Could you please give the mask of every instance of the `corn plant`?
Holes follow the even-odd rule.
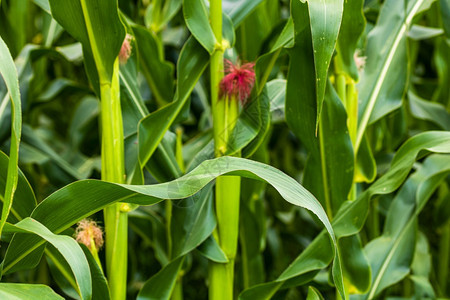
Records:
[[[0,162],[1,238],[0,299],[173,299],[252,300],[267,299],[442,299],[450,297],[450,70],[450,0],[135,0],[0,0]]]

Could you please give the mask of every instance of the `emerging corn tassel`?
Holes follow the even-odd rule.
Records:
[[[241,66],[239,62],[235,64],[225,58],[225,75],[220,83],[220,93],[219,97],[223,98],[224,95],[230,99],[239,99],[239,100],[243,106],[250,95],[254,85],[255,79],[254,63],[246,63]]]
[[[131,54],[132,50],[131,41],[133,40],[133,36],[129,34],[126,34],[126,35],[119,53],[119,60],[121,64],[125,64],[129,58]]]

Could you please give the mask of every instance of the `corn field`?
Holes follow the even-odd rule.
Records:
[[[0,261],[0,299],[164,300],[367,299],[449,299],[450,291],[450,0],[0,0]]]

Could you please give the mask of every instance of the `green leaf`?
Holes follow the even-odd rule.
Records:
[[[343,10],[343,0],[335,0],[327,2],[315,1],[309,1],[303,4],[298,1],[291,1],[291,15],[294,22],[294,34],[295,46],[290,52],[291,59],[290,64],[295,71],[290,71],[298,76],[296,79],[291,78],[302,91],[299,95],[303,94],[307,100],[314,103],[314,105],[308,103],[309,109],[303,113],[312,115],[307,117],[314,123],[308,125],[305,129],[306,132],[311,131],[311,135],[316,133],[323,102],[328,75],[328,70],[336,43],[341,22]]]
[[[381,194],[387,194],[396,190],[403,182],[408,175],[415,161],[423,150],[440,153],[450,153],[450,132],[429,131],[419,134],[411,138],[406,142],[402,146],[397,152],[392,162],[391,167],[387,173],[380,178],[355,200],[346,202],[342,206],[333,220],[332,224],[338,238],[354,235],[360,231],[366,219],[369,208],[369,201],[374,195]],[[332,253],[328,239],[323,231],[289,266],[276,280],[257,286],[247,289],[241,293],[240,299],[255,299],[252,295],[257,295],[258,299],[269,299],[280,288],[287,283],[289,279],[294,280],[306,275],[311,271],[323,269],[332,261]],[[349,259],[344,256],[343,259]]]
[[[100,81],[105,80],[111,82],[113,75],[113,67],[125,37],[125,31],[124,27],[120,21],[118,13],[117,0],[111,1],[104,0],[98,1],[74,0],[70,0],[62,2],[58,0],[49,0],[50,5],[53,18],[70,34],[82,44],[85,61],[86,71],[95,91],[99,96]]]
[[[372,267],[373,275],[372,285],[365,298],[366,299],[372,299],[387,287],[394,284],[404,278],[409,273],[414,253],[414,246],[416,242],[417,226],[417,217],[434,191],[450,172],[450,155],[433,155],[426,159],[423,165],[409,178],[398,192],[391,205],[387,214],[383,234],[366,245],[365,251]]]
[[[242,23],[245,19],[259,4],[263,2],[263,0],[223,0],[222,3],[223,10],[231,19],[236,28]]]
[[[136,43],[139,55],[139,63],[140,69],[144,75],[157,102],[161,106],[172,101],[174,90],[173,65],[164,59],[164,53],[162,44],[160,40],[157,36],[141,26],[133,26],[133,32],[136,39]],[[121,76],[122,79],[125,76]]]
[[[369,289],[371,282],[371,270],[369,262],[363,250],[359,235],[353,235],[348,237],[343,237],[338,240],[341,256],[347,258],[342,260],[343,271],[346,285],[351,285],[351,289],[357,289],[359,293],[365,293]]]
[[[77,242],[70,237],[61,235],[55,235],[47,228],[39,222],[31,218],[26,218],[16,224],[5,227],[5,232],[31,233],[44,239],[53,245],[59,251],[70,266],[76,280],[77,286],[79,290],[78,292],[82,299],[91,299],[92,295],[92,286],[90,270],[88,262],[83,252]],[[6,255],[8,255],[9,250],[8,250]]]
[[[48,300],[60,300],[64,299],[64,298],[55,293],[51,288],[45,285],[35,284],[28,284],[6,283],[0,283],[0,296],[2,299],[33,300],[37,299]]]
[[[286,87],[286,80],[279,79],[275,79],[267,83],[267,88],[270,101],[271,123],[279,122],[284,121],[285,117],[285,109]]]
[[[335,47],[342,19],[344,0],[330,0],[326,1],[316,0],[310,0],[306,2],[309,14],[311,35],[312,39],[312,45],[314,52],[314,62],[315,70],[317,111],[316,122],[316,129],[318,124],[327,83],[328,70]],[[294,24],[297,20],[294,18]]]
[[[319,127],[319,138],[310,137],[314,143],[313,147],[309,148],[309,155],[304,175],[303,184],[321,201],[322,205],[326,206],[327,212],[330,216],[334,215],[342,204],[347,198],[353,182],[354,158],[352,145],[346,124],[347,122],[347,116],[344,108],[333,87],[329,83],[327,90]],[[291,109],[287,111],[291,119],[298,118],[292,115],[299,114],[301,119],[301,113],[295,109]],[[292,99],[295,95],[288,93],[287,97]],[[301,138],[300,134],[295,131],[294,133]]]
[[[208,185],[195,195],[184,200],[173,201],[171,228],[171,237],[174,242],[172,245],[172,259],[186,254],[194,249],[206,240],[212,233],[216,225],[216,219],[214,213],[212,190],[212,185]]]
[[[34,3],[40,7],[45,11],[50,14],[50,7],[49,0],[33,0]]]
[[[147,243],[152,246],[155,252],[155,257],[163,267],[169,263],[167,244],[168,244],[167,237],[167,230],[165,225],[162,220],[149,209],[141,207],[139,209],[132,211],[129,215],[129,220],[130,228],[137,234]]]
[[[449,38],[450,40],[450,2],[447,0],[439,0],[439,6],[441,14],[442,14],[443,26],[444,29],[448,40]]]
[[[70,265],[68,265],[57,249],[51,246],[47,246],[45,252],[49,266],[51,272],[54,280],[65,293],[72,298],[78,298],[76,281],[70,269]],[[110,300],[110,294],[107,281],[103,273],[103,271],[97,263],[89,249],[83,244],[79,244],[85,255],[89,264],[92,281],[92,299],[101,299]],[[72,234],[74,230],[66,230],[71,232]]]
[[[39,204],[33,212],[32,217],[46,226],[54,232],[59,233],[83,218],[88,216],[114,202],[123,201],[144,205],[150,205],[165,199],[180,199],[188,197],[196,193],[217,177],[226,174],[238,175],[265,181],[276,189],[284,199],[290,203],[307,209],[314,213],[325,226],[329,234],[333,238],[333,231],[323,209],[314,197],[296,181],[273,167],[246,159],[231,157],[222,157],[213,160],[209,160],[204,162],[191,172],[180,178],[170,182],[146,186],[123,185],[93,180],[86,180],[73,183],[54,193]],[[42,240],[31,237],[22,237],[18,239],[12,239],[4,263],[4,272],[11,272],[18,268],[22,268],[26,266],[17,265],[20,261],[42,244]],[[324,251],[330,251],[329,256],[333,257],[333,246],[327,241]],[[52,218],[54,214],[62,217]]]
[[[148,110],[141,95],[138,82],[138,75],[136,57],[132,55],[125,64],[120,64],[119,70],[119,74],[121,90],[121,102],[125,139],[131,135],[137,133],[137,124],[142,118],[149,114]]]
[[[71,176],[74,180],[86,179],[88,174],[82,174],[78,169],[74,167],[68,162],[55,152],[50,146],[46,144],[36,132],[29,126],[25,125],[23,128],[23,139],[22,143],[26,145],[30,152],[31,149],[39,153],[38,155],[46,157],[51,160],[59,167]]]
[[[234,155],[244,147],[246,147],[243,152],[244,157],[249,157],[262,143],[268,131],[270,124],[270,100],[268,97],[267,90],[263,90],[263,92],[254,99],[248,101],[239,116],[232,134],[231,134],[227,143],[227,150],[226,155]]]
[[[156,7],[158,6],[154,4],[159,2],[156,1],[151,3],[147,8],[145,16],[145,22],[146,26],[150,28],[152,31],[157,32],[161,31],[167,24],[177,13],[180,8],[181,8],[182,2],[181,0],[168,0],[164,1],[158,1],[164,3],[164,5],[160,7]]]
[[[140,121],[138,132],[139,144],[139,160],[142,168],[150,158],[166,132],[187,101],[191,92],[199,78],[205,69],[209,62],[209,56],[195,40],[190,38],[184,46],[180,54],[177,67],[178,72],[177,77],[177,89],[174,101],[160,109],[152,113]]]
[[[8,217],[13,204],[14,194],[16,190],[19,178],[18,160],[19,152],[19,147],[21,135],[22,118],[21,113],[21,102],[17,71],[7,46],[1,37],[0,39],[0,73],[7,87],[9,96],[11,100],[11,137],[10,156],[8,165],[8,169],[5,188],[5,193],[3,199],[3,204],[0,223],[0,235]]]
[[[358,70],[354,58],[357,48],[357,44],[365,28],[365,20],[363,12],[363,0],[355,0],[351,1],[344,1],[344,7],[342,21],[337,44],[337,50],[338,54],[337,59],[339,63],[339,67],[353,79],[353,80],[358,81],[359,77]]]
[[[414,117],[432,122],[444,130],[450,131],[450,115],[447,111],[444,106],[438,103],[427,101],[421,98],[412,92],[410,90],[408,93],[409,105],[411,112]]]
[[[358,151],[356,161],[356,166],[354,182],[366,182],[370,183],[376,178],[377,172],[377,167],[376,162],[369,144],[368,139],[364,137],[361,145]]]
[[[229,261],[226,255],[220,247],[216,240],[213,236],[211,236],[203,242],[197,249],[201,254],[210,260],[215,262],[218,263],[226,263]]]
[[[412,25],[410,30],[408,33],[408,37],[414,40],[422,40],[436,37],[440,35],[444,34],[444,30],[440,28],[436,28],[423,26],[419,25]]]
[[[434,290],[429,280],[429,276],[431,271],[432,263],[432,256],[429,247],[428,240],[423,232],[418,232],[415,248],[413,261],[411,267],[412,273],[415,275],[410,275],[409,277],[414,283],[415,296],[418,298],[436,298]]]
[[[140,291],[137,297],[138,300],[166,300],[170,299],[172,291],[175,285],[178,274],[183,264],[184,256],[182,256],[177,259],[171,262],[167,265],[161,270],[147,281],[146,281],[144,285]]]
[[[320,292],[315,288],[310,286],[308,289],[308,294],[306,300],[323,300],[323,298]]]
[[[14,198],[10,212],[9,218],[10,222],[17,222],[30,215],[37,203],[34,193],[29,183],[23,173],[19,170],[17,188],[14,194]],[[3,203],[4,199],[2,195],[3,195],[6,187],[9,159],[4,153],[0,151],[0,199]]]
[[[186,24],[192,34],[203,47],[211,54],[213,53],[217,42],[209,21],[209,15],[203,0],[183,0],[183,13]]]
[[[367,126],[396,109],[401,105],[402,98],[404,94],[407,81],[408,72],[407,43],[407,35],[408,29],[422,5],[426,4],[427,0],[413,0],[407,2],[407,7],[405,7],[406,1],[388,0],[383,4],[377,24],[368,36],[366,51],[367,61],[360,81],[359,96],[358,128],[355,146],[355,153],[359,149]]]

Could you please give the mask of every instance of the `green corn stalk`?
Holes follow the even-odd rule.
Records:
[[[237,249],[239,224],[240,176],[222,176],[217,178],[216,183],[216,212],[218,225],[215,233],[215,237],[228,259],[226,264],[212,262],[210,268],[210,276],[209,299],[233,299],[234,265]],[[215,49],[211,56],[210,62],[211,82],[211,97],[214,125],[214,131],[215,153],[216,157],[222,156],[227,150],[227,145],[228,139],[231,134],[236,122],[238,115],[239,104],[237,100],[226,97],[219,99],[219,86],[220,82],[223,77],[223,59],[224,47],[222,44],[222,4],[221,0],[215,0],[210,2],[210,10],[211,26],[217,41]]]

